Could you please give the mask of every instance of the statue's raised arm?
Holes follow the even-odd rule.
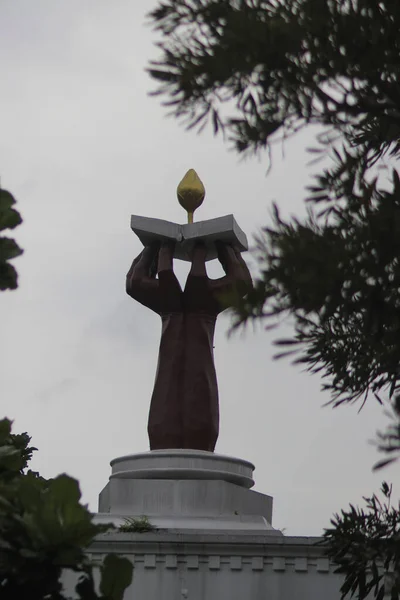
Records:
[[[250,272],[239,250],[231,245],[220,242],[216,242],[218,257],[226,276],[211,281],[211,285],[214,293],[220,304],[221,311],[229,307],[237,296],[243,297],[249,290],[252,286],[252,280]]]

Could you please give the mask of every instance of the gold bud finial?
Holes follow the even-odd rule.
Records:
[[[203,202],[205,195],[205,187],[194,169],[189,169],[177,187],[177,194],[178,200],[181,205],[188,213],[188,223],[193,223],[193,213]]]

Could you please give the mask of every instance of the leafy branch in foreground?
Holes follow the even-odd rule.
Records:
[[[331,0],[321,3],[310,0],[164,0],[150,15],[152,24],[161,35],[159,60],[150,65],[149,73],[159,85],[157,92],[175,116],[189,127],[201,128],[210,121],[216,132],[223,130],[239,152],[257,152],[269,147],[273,140],[294,133],[312,123],[323,127],[318,152],[332,156],[332,164],[316,176],[308,198],[311,207],[308,219],[283,221],[276,210],[273,225],[265,229],[258,243],[261,276],[256,280],[254,290],[238,305],[237,324],[250,319],[291,315],[295,322],[295,337],[281,345],[288,351],[300,351],[296,359],[312,372],[322,372],[334,405],[363,398],[387,390],[391,397],[399,387],[400,359],[399,241],[400,225],[400,182],[395,170],[389,184],[384,160],[400,158],[400,37],[400,12],[393,0]]]
[[[331,165],[316,176],[310,191],[308,218],[283,220],[276,207],[271,227],[266,227],[258,239],[259,276],[245,298],[236,298],[235,328],[252,321],[277,326],[284,317],[290,317],[295,327],[293,338],[276,342],[282,350],[277,356],[291,355],[310,372],[322,374],[333,405],[367,399],[371,393],[379,400],[384,392],[394,399],[400,391],[400,179],[395,169],[389,172],[386,160],[395,168],[400,155],[400,12],[396,0],[180,0],[162,0],[149,17],[161,37],[159,60],[150,64],[149,74],[158,84],[155,94],[161,96],[169,112],[188,127],[201,131],[209,123],[217,135],[221,131],[239,153],[257,153],[271,148],[271,144],[313,124],[322,129],[317,159],[329,155]],[[378,600],[388,592],[391,600],[399,599],[399,509],[390,508],[390,489],[386,484],[382,489],[387,502],[381,503],[377,497],[368,498],[366,511],[354,508],[336,517],[325,536],[332,557],[345,575],[343,595],[355,593],[362,600],[371,591]],[[379,438],[378,447],[392,457],[399,446],[400,430],[396,423]]]
[[[391,422],[385,432],[378,432],[377,446],[378,450],[390,456],[378,462],[374,467],[375,470],[383,467],[399,459],[400,457],[400,395],[397,395],[392,404],[392,412],[387,413],[391,420]]]
[[[180,119],[190,128],[201,128],[210,122],[216,132],[223,130],[239,152],[256,152],[267,147],[273,134],[279,130],[286,135],[296,132],[310,123],[335,127],[352,144],[371,144],[372,153],[378,148],[379,154],[393,146],[399,150],[400,124],[398,71],[399,65],[400,43],[398,34],[400,19],[397,3],[392,0],[328,0],[322,3],[310,0],[165,0],[150,13],[151,22],[161,35],[159,60],[150,63],[149,74],[160,84],[155,93],[163,96],[173,115]]]
[[[23,253],[14,239],[4,236],[0,236],[0,290],[3,291],[7,289],[17,289],[17,273],[15,269],[9,261]],[[0,188],[0,232],[6,229],[12,229],[19,225],[22,221],[20,214],[13,207],[15,203],[14,197],[7,191]]]
[[[96,590],[92,565],[86,551],[94,536],[107,530],[111,526],[95,525],[87,508],[80,503],[80,492],[78,482],[65,474],[47,481],[36,473],[25,470],[35,448],[29,446],[30,438],[27,434],[16,435],[11,433],[11,422],[5,419],[0,422],[0,597],[4,600],[14,600],[18,598],[28,598],[32,600],[66,600],[71,596],[63,591],[62,572],[69,570],[77,574],[76,597],[82,600],[122,600],[124,591],[132,579],[132,565],[129,560],[113,555],[106,557],[100,569],[100,595]]]
[[[372,592],[376,600],[381,600],[385,597],[395,600],[399,600],[400,596],[400,502],[397,507],[391,506],[391,498],[392,488],[384,482],[381,489],[384,498],[382,502],[375,494],[369,498],[364,498],[366,505],[365,509],[350,505],[349,511],[342,510],[340,515],[336,514],[331,522],[333,528],[325,531],[322,542],[326,546],[328,554],[338,567],[335,571],[344,575],[344,581],[341,588],[342,598],[355,595],[360,600],[364,600]]]
[[[307,219],[283,221],[276,206],[272,226],[265,228],[258,240],[257,250],[261,273],[255,282],[254,289],[236,308],[236,327],[254,319],[268,319],[274,324],[283,316],[291,315],[296,330],[293,338],[275,342],[285,350],[276,356],[296,355],[295,362],[302,364],[312,373],[320,372],[327,381],[323,387],[330,392],[334,405],[366,398],[371,391],[377,396],[381,390],[387,390],[390,396],[400,389],[400,296],[398,292],[400,285],[400,181],[397,172],[392,170],[392,184],[385,190],[380,188],[376,181],[367,184],[362,178],[351,181],[351,201],[344,202],[339,208],[335,202],[319,213],[316,208],[323,184],[312,187],[310,199],[314,201]],[[341,182],[338,176],[335,185],[337,191]],[[337,171],[343,163],[339,155]]]

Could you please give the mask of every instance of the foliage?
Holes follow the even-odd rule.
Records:
[[[5,419],[0,422],[0,597],[5,600],[19,598],[29,598],[33,600],[66,600],[60,578],[63,570],[71,570],[79,575],[79,579],[76,587],[77,597],[83,600],[122,600],[124,589],[130,584],[132,577],[132,565],[127,559],[114,556],[107,557],[101,568],[100,596],[96,593],[92,566],[84,550],[97,534],[107,530],[109,526],[95,525],[87,508],[80,503],[80,492],[78,482],[64,474],[50,480],[46,480],[26,468],[35,448],[29,446],[30,438],[27,434],[16,435],[11,433],[11,422]]]
[[[0,290],[3,291],[7,289],[17,289],[17,272],[13,266],[9,261],[17,257],[23,252],[16,243],[14,239],[4,236],[0,236]],[[9,229],[13,229],[22,222],[20,214],[13,207],[15,203],[14,197],[7,191],[0,188],[0,232]]]
[[[381,600],[385,597],[395,600],[399,600],[400,596],[400,503],[397,508],[391,505],[391,487],[384,482],[381,489],[384,498],[382,502],[375,494],[368,498],[364,498],[366,505],[365,509],[350,505],[348,512],[342,510],[340,515],[335,515],[331,522],[333,527],[325,532],[323,542],[327,547],[330,558],[338,565],[336,572],[344,574],[344,582],[341,589],[342,597],[357,594],[358,600],[363,600],[372,592],[376,600]]]
[[[393,141],[396,147],[400,125],[398,73],[400,41],[398,35],[400,17],[396,0],[267,0],[164,0],[150,15],[153,24],[162,35],[160,46],[161,58],[151,64],[150,73],[160,84],[156,93],[167,95],[173,113],[190,127],[202,126],[211,120],[215,131],[223,129],[234,143],[239,152],[260,150],[267,146],[271,135],[281,128],[288,135],[311,123],[333,126],[358,146],[372,142],[371,158],[378,149],[387,149]]]
[[[236,326],[249,319],[272,318],[278,323],[283,315],[291,315],[296,334],[289,340],[278,340],[277,344],[287,350],[277,356],[296,354],[296,362],[304,365],[313,373],[321,372],[327,381],[323,387],[330,391],[335,405],[367,397],[369,390],[376,394],[383,389],[388,389],[390,396],[400,388],[400,294],[400,181],[394,170],[392,187],[385,191],[366,185],[353,195],[352,200],[321,215],[310,209],[308,219],[284,221],[275,207],[272,227],[265,228],[258,241],[258,254],[263,275],[255,282],[254,290],[238,306]]]
[[[29,445],[31,439],[27,433],[11,434],[11,422],[4,418],[0,423],[0,597],[4,600],[14,600],[18,598],[29,598],[33,600],[67,600],[62,583],[62,574],[69,570],[77,574],[76,597],[82,600],[122,600],[125,589],[131,584],[133,568],[129,560],[113,555],[106,556],[100,568],[99,595],[96,590],[93,567],[86,554],[86,549],[96,535],[105,531],[112,526],[95,525],[87,508],[80,503],[79,482],[64,474],[50,480],[46,480],[27,468],[35,448]],[[9,261],[23,253],[13,238],[0,235],[0,291],[17,289],[17,272]],[[22,222],[20,215],[14,208],[15,200],[9,192],[0,188],[0,231],[14,228]]]
[[[240,154],[258,153],[310,125],[317,125],[317,147],[308,149],[319,163],[324,162],[307,192],[308,217],[284,220],[275,206],[272,221],[258,236],[256,253],[259,260],[259,274],[246,298],[236,300],[235,327],[254,321],[277,327],[286,316],[294,323],[294,335],[289,340],[278,340],[279,356],[290,355],[312,373],[321,373],[334,406],[386,395],[393,400],[394,420],[388,430],[378,436],[378,448],[388,456],[376,466],[381,467],[393,460],[400,449],[400,241],[400,178],[395,164],[400,157],[400,12],[396,0],[183,0],[163,0],[149,16],[160,37],[160,59],[150,64],[149,73],[159,85],[153,94],[162,96],[167,109],[187,127],[201,130],[210,123],[215,134],[222,133]],[[335,518],[324,539],[330,554],[346,578],[341,594],[366,598],[369,591],[380,600],[388,590],[392,600],[400,598],[400,507],[390,506],[390,488],[385,484],[382,489],[385,499],[383,503],[375,495],[366,499],[366,510],[352,507]]]
[[[378,432],[378,437],[377,444],[378,450],[389,456],[377,463],[374,467],[374,469],[379,469],[399,459],[400,457],[400,396],[397,395],[392,404],[392,411],[387,413],[391,420],[387,429],[383,432]]]
[[[119,527],[119,531],[124,532],[142,533],[147,532],[155,531],[156,527],[152,525],[147,516],[143,515],[143,516],[135,518],[135,517],[126,518],[124,523]]]
[[[322,372],[334,406],[386,391],[392,396],[400,385],[400,345],[396,343],[400,325],[399,284],[400,179],[395,169],[386,166],[385,157],[396,159],[400,152],[400,65],[399,40],[400,13],[394,0],[237,0],[165,0],[149,15],[160,36],[161,59],[151,64],[149,72],[160,85],[155,93],[163,95],[172,113],[190,128],[213,124],[215,134],[221,130],[240,152],[256,152],[270,147],[277,136],[286,137],[313,123],[323,127],[318,147],[311,150],[321,159],[329,153],[333,161],[316,176],[307,199],[310,207],[308,219],[283,221],[276,209],[272,226],[265,228],[258,241],[261,275],[256,279],[254,291],[238,306],[236,324],[267,317],[278,323],[283,315],[294,316],[295,336],[286,342],[290,349],[301,352],[296,359],[312,372]]]

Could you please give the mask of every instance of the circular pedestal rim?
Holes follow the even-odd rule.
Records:
[[[252,477],[254,466],[251,462],[234,457],[221,455],[204,451],[177,449],[165,450],[163,449],[117,457],[111,461],[112,473],[109,479],[151,479],[196,480],[223,480],[249,489],[255,484]]]

